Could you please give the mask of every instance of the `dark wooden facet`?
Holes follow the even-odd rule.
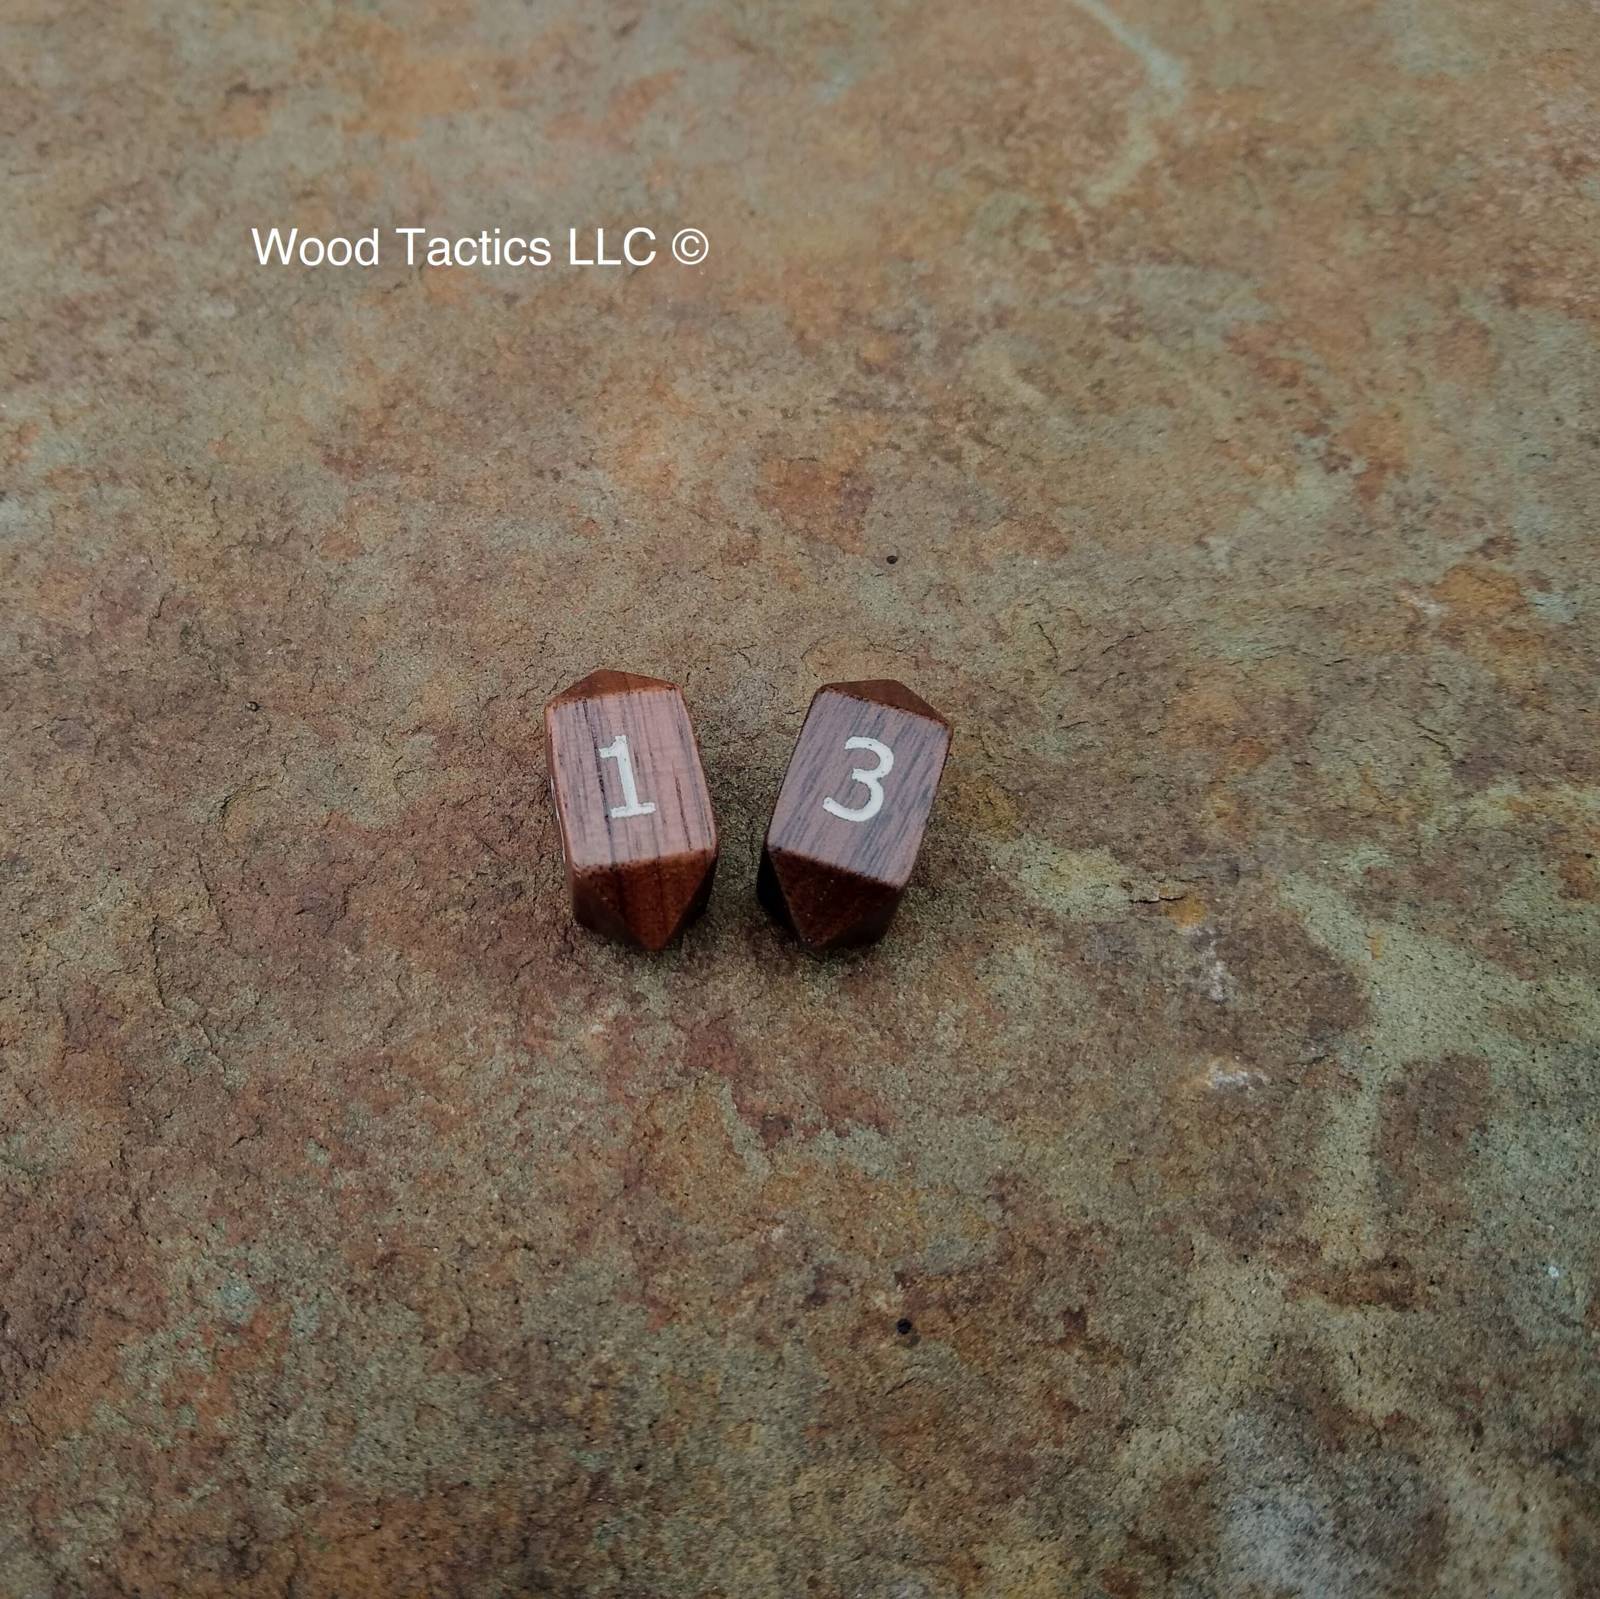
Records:
[[[696,741],[681,691],[666,681],[602,669],[551,698],[545,714],[548,765],[574,915],[582,926],[653,951],[668,945],[708,901],[717,859],[717,832]]]
[[[950,734],[946,720],[904,685],[888,679],[825,685],[815,694],[784,779],[765,840],[757,883],[760,900],[809,947],[825,949],[870,942],[886,932],[915,864],[949,748]]]

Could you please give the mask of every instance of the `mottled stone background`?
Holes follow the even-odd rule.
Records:
[[[0,1593],[11,1596],[581,1595],[955,1599],[1596,1595],[1600,1590],[1600,738],[1600,110],[1600,9],[1577,0],[919,0],[208,5],[7,0],[0,23],[0,522],[4,757],[0,1014]],[[718,896],[680,950],[653,961],[593,941],[568,925],[538,738],[545,696],[600,663],[679,680],[697,717],[725,836]],[[809,695],[826,678],[898,675],[951,716],[957,745],[918,879],[888,945],[832,964],[801,957],[753,905],[758,837]],[[261,270],[250,226],[534,231],[629,222],[707,231],[699,270]]]

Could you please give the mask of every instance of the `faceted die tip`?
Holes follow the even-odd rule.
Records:
[[[853,874],[832,871],[813,862],[764,850],[758,871],[757,894],[765,909],[807,948],[818,953],[872,944],[885,935],[896,913],[903,891]]]
[[[617,868],[610,871],[568,875],[574,918],[584,927],[600,935],[656,953],[676,941],[686,927],[704,911],[711,893],[717,862],[715,854],[701,853],[667,858],[648,868]]]

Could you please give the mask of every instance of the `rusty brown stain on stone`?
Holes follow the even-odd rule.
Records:
[[[1383,1196],[1397,1222],[1408,1225],[1412,1211],[1418,1211],[1430,1226],[1445,1218],[1463,1222],[1470,1218],[1464,1182],[1473,1153],[1474,1137],[1484,1129],[1491,1111],[1490,1077],[1485,1062],[1470,1057],[1450,1056],[1438,1061],[1408,1063],[1386,1089],[1375,1151],[1383,1177]]]

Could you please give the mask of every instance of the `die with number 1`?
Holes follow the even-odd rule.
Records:
[[[589,675],[549,700],[545,713],[548,768],[574,915],[587,928],[650,950],[662,949],[703,909],[709,897],[717,860],[717,830],[694,732],[681,691],[670,682],[603,669]]]
[[[765,840],[758,877],[758,894],[769,910],[812,949],[823,950],[870,942],[886,932],[914,867],[950,746],[950,729],[944,718],[905,685],[887,679],[824,685],[812,701],[784,779]]]

